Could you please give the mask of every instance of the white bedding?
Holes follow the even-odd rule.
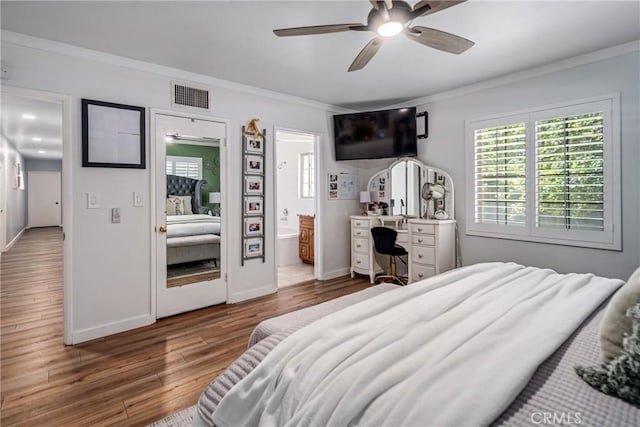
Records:
[[[501,263],[488,263],[462,268],[386,293],[325,317],[294,333],[283,341],[245,378],[223,398],[214,414],[214,422],[221,427],[248,425],[282,426],[289,425],[324,426],[371,425],[408,426],[427,425],[448,426],[487,425],[503,411],[524,387],[539,364],[555,351],[593,310],[621,285],[623,281],[578,274],[561,275],[552,271]]]
[[[167,215],[167,237],[181,237],[206,234],[213,234],[220,235],[221,226],[220,221],[220,217],[201,214],[192,214],[188,215]]]

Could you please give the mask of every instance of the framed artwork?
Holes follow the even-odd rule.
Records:
[[[250,217],[245,219],[245,236],[259,236],[263,234],[263,217],[258,217],[252,218]]]
[[[262,156],[252,155],[246,155],[245,160],[246,166],[245,164],[247,174],[263,174],[264,168],[264,159]]]
[[[262,257],[263,251],[263,238],[251,238],[249,239],[245,239],[244,244],[245,258],[253,257]]]
[[[245,152],[249,153],[262,154],[263,154],[264,150],[263,149],[263,141],[260,139],[246,138]]]
[[[145,140],[145,108],[86,99],[82,99],[82,167],[130,168],[141,169],[146,169]]]
[[[357,178],[356,174],[340,172],[342,173],[328,173],[328,196],[329,200],[335,200],[356,199],[357,190]]]
[[[263,194],[263,176],[245,176],[245,194]]]
[[[252,197],[245,197],[245,215],[262,215],[263,211],[263,201],[262,197],[256,196]]]

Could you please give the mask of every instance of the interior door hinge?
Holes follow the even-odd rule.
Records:
[[[228,274],[226,273],[225,272],[224,277],[225,282],[229,281],[228,280]]]

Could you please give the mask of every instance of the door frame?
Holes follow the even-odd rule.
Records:
[[[72,250],[73,232],[72,221],[73,217],[72,204],[72,177],[74,161],[72,131],[73,127],[72,104],[74,98],[69,95],[11,86],[2,85],[2,91],[10,95],[52,102],[61,103],[62,109],[62,141],[63,147],[62,170],[62,199],[61,203],[63,235],[63,342],[68,345],[73,344],[73,282],[72,273],[73,261]]]
[[[305,130],[296,129],[277,125],[273,127],[274,143],[274,152],[272,158],[273,168],[273,181],[274,195],[278,194],[277,183],[277,149],[278,151],[277,136],[277,132],[285,132],[302,134],[307,135],[313,135],[314,139],[313,145],[314,163],[315,196],[314,201],[315,220],[314,227],[314,276],[317,281],[323,275],[323,271],[322,237],[322,213],[320,207],[320,185],[321,181],[320,160],[320,142],[322,137],[321,133]],[[275,286],[275,292],[279,290],[278,275],[279,243],[278,242],[278,223],[277,198],[274,196],[273,211],[273,219],[272,226],[274,230],[275,256],[274,268]]]
[[[54,174],[59,176],[60,180],[56,180],[57,183],[62,184],[62,172],[54,171],[27,171],[27,228],[33,228],[32,219],[33,221],[31,205],[33,202],[31,188],[33,175],[42,174]],[[60,204],[58,208],[60,212],[60,219],[57,224],[51,226],[61,226],[62,222],[62,205]],[[62,199],[62,195],[60,192],[60,199]]]
[[[221,206],[220,216],[227,219],[221,221],[221,234],[227,237],[222,239],[220,249],[221,253],[220,270],[222,280],[226,289],[227,301],[229,294],[229,287],[227,271],[228,259],[228,190],[229,185],[227,177],[228,145],[230,133],[230,120],[213,116],[166,109],[150,108],[150,187],[149,196],[151,236],[150,240],[151,256],[151,292],[150,296],[151,308],[151,315],[157,319],[157,236],[156,225],[157,213],[156,209],[157,203],[157,187],[156,183],[158,178],[156,157],[157,153],[156,140],[156,116],[165,115],[183,118],[219,122],[225,124],[225,139],[220,146],[220,176],[226,178],[221,183]]]

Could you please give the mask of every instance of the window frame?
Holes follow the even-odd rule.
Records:
[[[198,178],[189,177],[187,178],[202,180],[203,178],[203,159],[200,157],[180,156],[166,155],[165,166],[165,172],[166,170],[166,162],[171,161],[172,163],[172,171],[171,175],[176,175],[175,163],[179,161],[190,163],[196,163],[198,166]]]
[[[305,152],[299,154],[299,173],[298,177],[299,183],[299,191],[298,195],[300,200],[310,200],[315,198],[315,185],[314,178],[315,180],[314,164],[315,160],[314,156],[314,152]],[[308,183],[307,188],[309,191],[309,196],[304,196],[305,184],[304,180],[305,176],[304,158],[306,157],[310,158],[309,162],[308,175]]]
[[[466,235],[517,240],[621,251],[621,193],[620,154],[620,93],[606,95],[522,110],[516,112],[465,120],[466,198]],[[604,203],[604,231],[593,231],[553,228],[541,228],[536,226],[537,197],[536,190],[536,154],[535,125],[537,121],[579,114],[590,113],[597,111],[603,111]],[[525,124],[526,146],[525,186],[526,190],[526,215],[524,227],[493,224],[480,224],[475,222],[475,130],[518,123],[524,119]]]

